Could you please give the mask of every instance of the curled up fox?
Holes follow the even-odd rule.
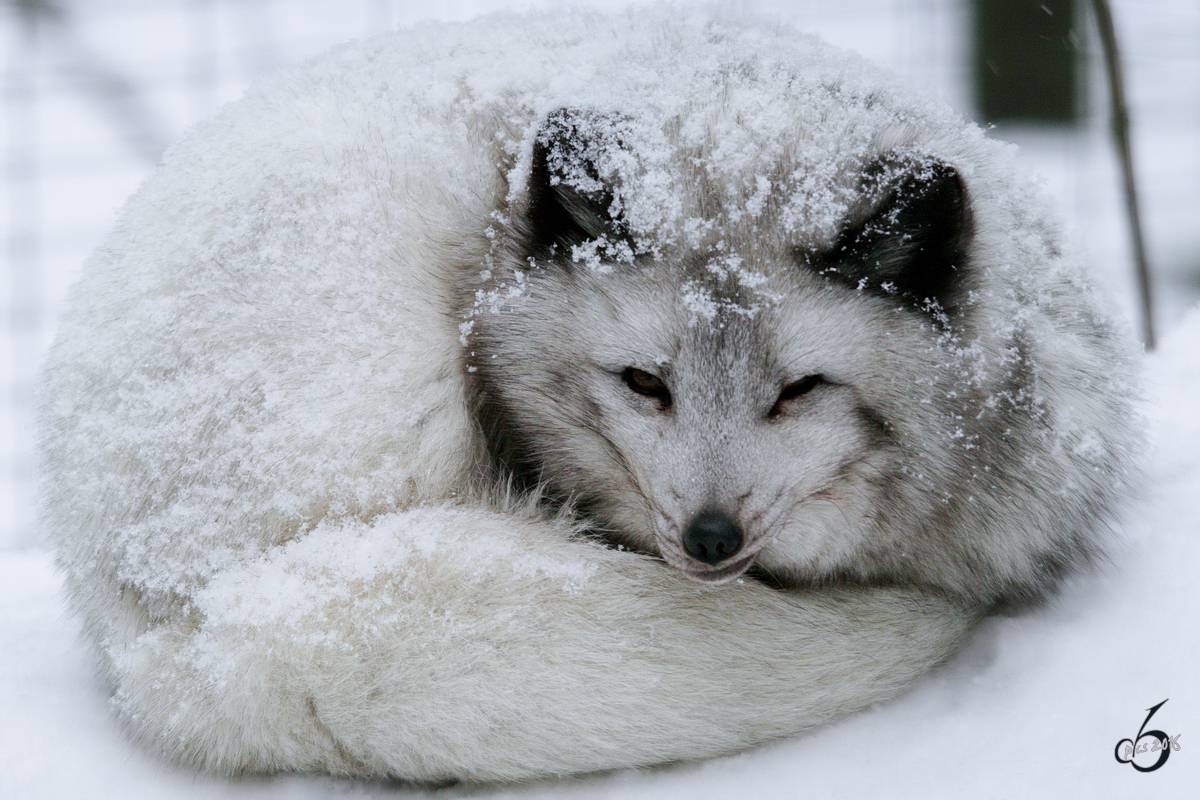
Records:
[[[979,617],[1000,605],[1036,600],[1100,552],[1103,526],[1127,483],[1136,442],[1128,351],[1007,147],[856,58],[775,24],[659,10],[618,15],[527,15],[425,27],[348,46],[262,83],[189,134],[128,204],[73,291],[40,386],[41,509],[72,600],[132,735],[174,760],[221,773],[309,770],[427,780],[512,780],[711,757],[798,733],[894,695],[954,651]]]

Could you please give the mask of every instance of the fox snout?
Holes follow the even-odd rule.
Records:
[[[752,564],[757,553],[757,547],[747,545],[747,537],[743,529],[731,515],[719,509],[709,508],[696,514],[684,527],[680,544],[689,559],[688,563],[678,565],[686,576],[698,582],[709,584],[723,584],[734,580],[744,573]]]
[[[686,526],[682,539],[683,548],[688,555],[707,564],[714,565],[737,554],[744,542],[743,534],[736,522],[723,512],[714,510],[706,510],[696,515]]]

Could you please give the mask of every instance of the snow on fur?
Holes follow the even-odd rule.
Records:
[[[1010,179],[1012,153],[942,107],[914,97],[859,59],[782,28],[666,10],[610,17],[581,14],[490,17],[467,25],[431,25],[344,48],[260,84],[169,151],[75,285],[42,385],[43,510],[73,601],[135,735],[178,760],[214,770],[322,770],[423,779],[515,779],[707,757],[790,735],[894,694],[956,647],[976,611],[909,588],[776,592],[754,581],[715,592],[693,585],[659,561],[578,538],[575,523],[497,501],[477,484],[486,458],[464,385],[462,343],[473,335],[460,295],[491,272],[506,208],[524,191],[537,126],[564,105],[594,109],[591,153],[634,235],[631,253],[602,241],[573,255],[603,280],[606,265],[677,245],[716,253],[709,270],[731,277],[765,305],[778,301],[766,277],[727,246],[770,217],[800,246],[827,246],[859,196],[853,179],[881,148],[944,159],[969,178],[972,195],[992,211],[979,221],[978,242],[1011,253],[972,288],[987,317],[971,336],[946,336],[938,360],[966,386],[1010,367],[999,344],[1019,334],[1054,344],[1053,314],[1095,315],[1084,289],[1063,298],[1060,287],[1078,279],[1037,199]],[[1100,458],[1114,436],[1056,406],[1061,446]],[[722,215],[703,218],[681,203],[680,158],[713,186]],[[476,306],[499,312],[523,296],[520,274],[477,295]],[[698,321],[717,315],[700,287],[686,301]],[[1079,390],[1124,392],[1119,372],[1112,383]],[[596,177],[564,168],[579,189]]]

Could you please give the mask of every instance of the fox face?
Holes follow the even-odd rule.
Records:
[[[915,473],[936,484],[939,455],[914,446],[935,415],[912,400],[936,368],[930,343],[955,318],[966,287],[972,216],[964,183],[953,167],[938,161],[883,153],[854,176],[856,195],[834,235],[821,242],[790,235],[768,222],[748,232],[745,225],[727,224],[728,210],[707,209],[703,186],[683,198],[715,233],[703,241],[646,233],[628,213],[638,202],[621,183],[622,127],[586,110],[560,109],[549,116],[535,136],[525,194],[514,206],[467,325],[467,370],[492,460],[524,488],[541,487],[553,500],[570,503],[613,540],[661,556],[691,579],[712,584],[733,581],[753,566],[785,583],[850,575],[866,578],[905,547],[900,533],[937,509],[931,492],[910,490]]]

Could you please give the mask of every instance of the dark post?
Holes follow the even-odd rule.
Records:
[[[1023,122],[1073,124],[1079,119],[1081,111],[1079,87],[1079,38],[1075,31],[1075,0],[975,0],[975,78],[977,103],[982,119],[988,122]]]

